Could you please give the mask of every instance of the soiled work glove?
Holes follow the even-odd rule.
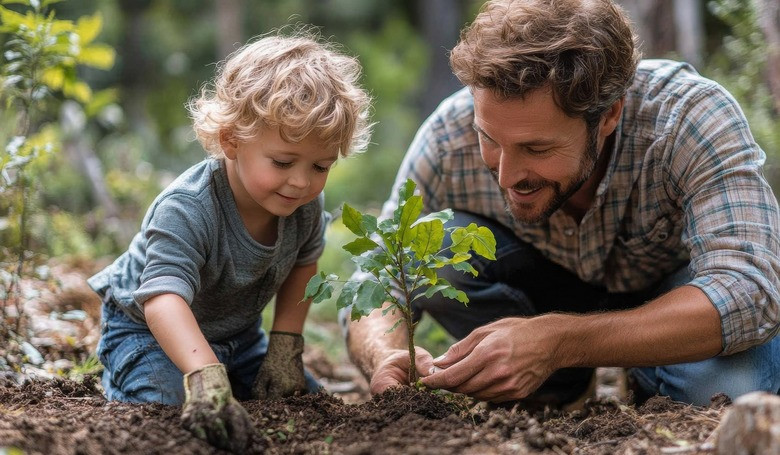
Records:
[[[267,353],[253,385],[253,395],[258,399],[274,399],[292,395],[296,392],[306,392],[306,386],[302,358],[304,339],[300,334],[285,332],[271,331]]]
[[[224,364],[218,363],[207,365],[184,376],[185,401],[182,412],[181,419],[182,426],[199,438],[207,441],[216,447],[238,453],[245,451],[248,445],[253,428],[252,422],[247,412],[233,396]]]

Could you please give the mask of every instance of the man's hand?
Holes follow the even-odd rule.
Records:
[[[207,365],[184,375],[185,400],[181,417],[182,426],[199,438],[207,441],[216,447],[238,453],[244,452],[248,445],[253,428],[252,422],[247,412],[233,396],[224,364],[217,363]]]
[[[409,353],[408,349],[395,349],[388,352],[386,357],[378,363],[371,376],[370,385],[370,390],[371,394],[379,394],[391,387],[395,387],[408,384],[408,374],[410,366]],[[433,366],[433,359],[430,353],[424,349],[419,347],[415,347],[415,362],[418,375],[422,376],[427,375]]]
[[[549,328],[539,326],[538,319],[507,318],[483,326],[475,330],[465,338],[452,346],[444,355],[434,360],[434,367],[421,382],[428,387],[444,389],[465,394],[484,401],[500,402],[525,398],[532,393],[558,368],[553,362],[557,344]]]
[[[306,393],[306,385],[302,358],[304,339],[300,334],[286,332],[272,331],[270,335],[268,349],[253,386],[253,395],[258,399],[274,399],[292,395],[296,392]]]

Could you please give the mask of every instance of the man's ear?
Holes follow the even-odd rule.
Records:
[[[236,159],[238,144],[239,143],[231,129],[221,129],[219,133],[219,142],[223,152],[228,159],[232,160]]]
[[[624,105],[625,97],[622,97],[614,103],[603,115],[600,123],[599,132],[599,136],[605,138],[614,132],[620,119]]]

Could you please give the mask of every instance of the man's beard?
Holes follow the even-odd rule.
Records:
[[[536,180],[532,181],[526,180],[518,182],[511,188],[515,190],[526,191],[535,189],[542,190],[547,187],[552,189],[553,195],[545,207],[536,214],[529,212],[530,208],[526,209],[513,204],[508,197],[506,189],[500,188],[506,204],[505,208],[507,212],[517,222],[529,224],[539,223],[548,219],[555,212],[563,206],[569,198],[577,192],[591,176],[595,168],[598,155],[596,129],[589,129],[588,142],[577,175],[565,188],[561,188],[561,182],[555,182],[547,180]],[[491,174],[497,179],[495,172]]]

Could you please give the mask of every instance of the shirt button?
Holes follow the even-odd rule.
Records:
[[[563,232],[565,233],[563,234],[567,236],[571,236],[573,235],[575,231],[574,228],[565,228]]]

